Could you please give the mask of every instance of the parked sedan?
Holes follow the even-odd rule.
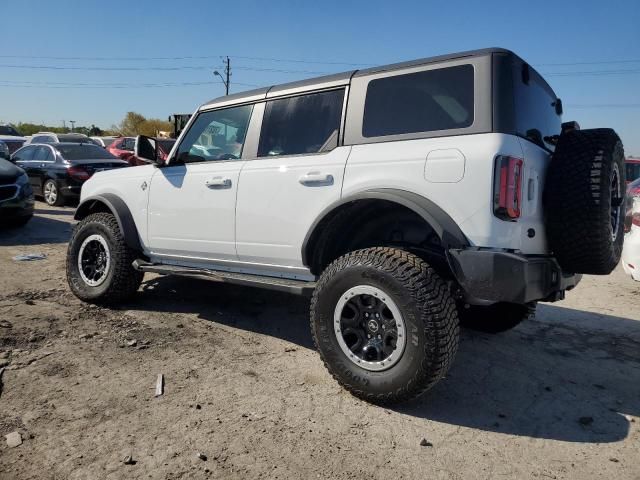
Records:
[[[26,224],[30,220],[33,215],[34,207],[34,195],[29,180],[24,170],[4,159],[0,159],[0,226],[10,225],[14,226]]]
[[[96,172],[129,166],[127,162],[119,160],[101,147],[94,144],[62,143],[28,145],[15,152],[12,157],[12,161],[25,170],[36,196],[42,196],[47,204],[59,206],[64,204],[68,200],[79,198],[82,184]]]

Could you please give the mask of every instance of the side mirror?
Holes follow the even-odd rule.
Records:
[[[158,165],[162,163],[160,159],[158,154],[157,143],[155,139],[142,135],[136,137],[134,149],[134,155],[138,158],[145,161]]]

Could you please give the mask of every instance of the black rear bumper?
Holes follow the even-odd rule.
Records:
[[[466,249],[452,249],[448,251],[448,259],[453,272],[464,293],[465,301],[474,304],[505,302],[522,304],[534,301],[556,301],[564,298],[564,292],[576,286],[581,279],[581,275],[564,273],[558,263],[553,257],[543,256],[530,256],[499,250],[468,248]]]

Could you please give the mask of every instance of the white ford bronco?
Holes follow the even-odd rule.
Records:
[[[619,261],[623,236],[624,153],[618,136],[610,129],[581,130],[575,122],[561,123],[562,103],[542,77],[522,59],[506,49],[486,49],[355,71],[221,97],[199,107],[165,161],[159,161],[153,139],[139,136],[136,155],[153,163],[147,166],[100,172],[84,184],[67,258],[67,277],[71,290],[83,301],[107,304],[118,303],[136,293],[145,273],[207,276],[215,280],[312,295],[310,314],[313,339],[327,368],[340,384],[356,395],[379,404],[409,399],[427,390],[446,374],[456,354],[460,323],[491,332],[505,331],[533,314],[537,301],[558,301],[580,281],[580,274],[609,274]]]

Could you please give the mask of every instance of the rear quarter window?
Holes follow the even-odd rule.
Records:
[[[363,137],[374,137],[465,128],[471,126],[474,121],[474,69],[472,65],[456,66],[382,78],[369,82],[365,101],[362,133]]]

